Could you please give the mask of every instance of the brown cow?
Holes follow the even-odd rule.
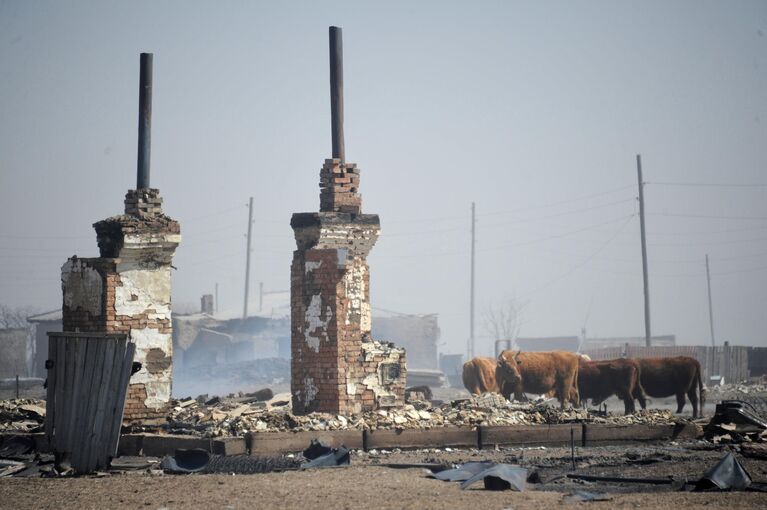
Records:
[[[632,414],[635,410],[634,399],[638,399],[643,410],[646,406],[644,392],[640,380],[640,367],[636,360],[624,359],[618,359],[603,361],[586,361],[581,359],[579,364],[578,377],[578,389],[581,400],[590,399],[597,405],[615,393],[624,403],[624,414]]]
[[[516,399],[521,400],[523,393],[545,394],[553,390],[554,394],[558,399],[562,408],[568,400],[577,406],[579,400],[578,379],[578,355],[563,351],[541,352],[532,352],[510,351],[506,350],[499,355],[497,377],[505,392],[509,390],[514,393]]]
[[[471,394],[478,395],[488,392],[501,393],[500,388],[497,382],[496,373],[498,362],[496,359],[487,357],[476,357],[471,360],[464,363],[462,376],[464,385]]]
[[[676,395],[678,407],[677,413],[681,413],[685,404],[685,394],[689,398],[693,408],[693,418],[699,417],[698,396],[700,397],[701,417],[705,399],[705,391],[703,387],[700,363],[694,358],[683,356],[676,357],[656,358],[640,358],[636,360],[640,366],[640,380],[646,394],[652,397],[661,398]]]

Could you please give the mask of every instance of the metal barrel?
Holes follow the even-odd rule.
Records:
[[[343,112],[343,63],[342,30],[340,27],[330,26],[329,31],[330,79],[331,111],[332,137],[332,157],[340,159],[343,164],[345,161],[344,129],[343,126],[344,119]]]
[[[152,72],[153,54],[149,53],[141,53],[140,58],[140,78],[139,101],[138,149],[137,168],[137,189],[143,189],[150,188],[150,171],[151,137],[152,99]]]

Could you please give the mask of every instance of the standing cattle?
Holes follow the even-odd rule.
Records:
[[[499,385],[497,381],[496,374],[498,363],[497,359],[486,357],[476,357],[471,360],[464,363],[462,376],[464,385],[469,392],[474,395],[478,395],[488,392],[501,393]]]
[[[677,413],[681,413],[685,404],[685,394],[689,398],[693,408],[693,418],[699,417],[698,395],[700,399],[701,416],[705,400],[705,395],[702,380],[700,363],[694,358],[683,356],[678,357],[656,358],[640,358],[636,360],[640,367],[640,380],[646,394],[652,397],[660,398],[675,395],[678,406]]]
[[[558,399],[562,408],[568,400],[577,406],[579,400],[578,379],[578,355],[566,351],[536,352],[502,351],[498,359],[498,383],[505,391],[510,390],[519,401],[524,393],[545,394],[551,391]]]
[[[640,380],[641,369],[636,360],[624,359],[619,359],[604,361],[587,361],[580,359],[578,374],[578,389],[581,400],[590,399],[597,405],[615,393],[624,403],[624,414],[632,414],[635,410],[634,399],[638,399],[643,410],[646,406],[644,392]]]

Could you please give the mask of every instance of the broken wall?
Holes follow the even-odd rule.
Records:
[[[163,422],[171,396],[172,344],[171,304],[171,263],[173,254],[181,239],[179,223],[162,214],[158,189],[129,190],[125,203],[126,214],[110,218],[94,224],[97,234],[101,258],[71,258],[62,266],[63,316],[63,331],[127,333],[136,346],[135,360],[143,365],[131,378],[125,409],[125,421],[131,423]]]

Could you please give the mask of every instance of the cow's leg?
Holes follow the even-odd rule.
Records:
[[[693,419],[699,417],[698,408],[698,396],[696,392],[696,387],[694,386],[688,391],[687,395],[691,403],[693,410]],[[702,415],[702,409],[701,412]]]
[[[624,415],[632,414],[635,410],[634,402],[632,397],[629,392],[620,392],[616,395],[624,402]]]
[[[682,392],[676,394],[677,404],[678,404],[678,408],[676,412],[678,414],[682,413],[685,405],[685,394],[686,393]]]
[[[647,404],[645,396],[643,392],[639,390],[635,390],[634,396],[639,402],[642,409],[643,410],[647,409]]]
[[[560,405],[560,409],[564,410],[565,406],[565,402],[569,400],[569,395],[570,389],[561,381],[557,381],[555,384],[554,393],[554,397],[559,401]]]
[[[578,389],[571,389],[571,394],[573,397],[572,404],[573,402],[573,407],[577,407],[581,402],[581,401]]]

